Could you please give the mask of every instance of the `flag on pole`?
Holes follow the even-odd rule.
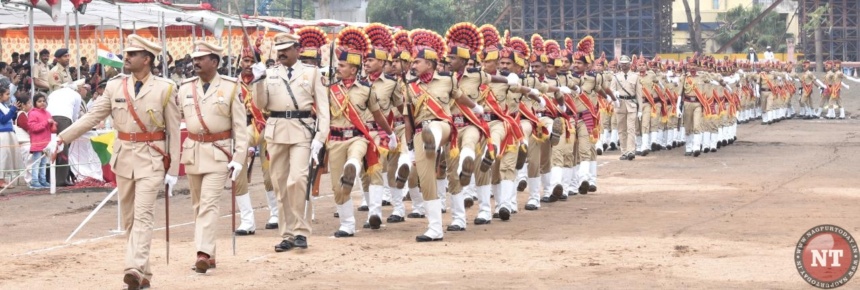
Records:
[[[98,49],[97,53],[98,57],[98,63],[108,66],[121,69],[123,66],[123,61],[113,54],[107,46],[102,43],[98,43]]]

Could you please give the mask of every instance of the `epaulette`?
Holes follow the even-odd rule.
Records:
[[[391,74],[383,74],[384,76],[384,78],[395,81],[397,81],[397,77],[395,75]]]
[[[441,76],[451,77],[453,75],[449,72],[439,72],[438,74]]]
[[[481,71],[482,69],[479,67],[475,67],[471,68],[468,68],[465,70],[469,73],[477,73]]]
[[[234,83],[238,82],[238,79],[236,78],[224,75],[220,75],[220,77],[224,80],[229,81]]]
[[[181,84],[190,83],[188,82],[196,81],[199,77],[197,76],[193,76],[195,77],[188,78],[184,80],[183,80]]]

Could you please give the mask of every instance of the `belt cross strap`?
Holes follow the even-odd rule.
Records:
[[[211,133],[203,118],[201,111],[199,107],[197,87],[197,83],[196,79],[192,85],[192,94],[193,98],[194,106],[198,120],[200,124],[203,129],[205,135],[216,135]],[[228,159],[232,159],[232,154],[225,148],[217,144],[211,144],[224,153],[228,158]],[[199,138],[203,140],[195,140],[193,137],[192,140],[199,142],[215,142],[213,141],[206,141],[205,138]],[[228,135],[232,132],[228,131],[217,133],[222,134],[226,132]],[[189,139],[191,136],[195,134],[189,134]],[[196,135],[200,136],[199,134]]]
[[[134,107],[132,99],[128,93],[128,77],[123,79],[123,85],[122,87],[124,96],[127,104],[127,108],[131,116],[139,127],[139,128],[143,134],[149,133],[144,124],[139,117]],[[162,155],[163,166],[165,171],[169,169],[171,161],[170,156],[162,149],[155,145],[150,141],[157,141],[155,140],[142,141],[148,146],[152,148]],[[161,140],[164,140],[163,131]]]

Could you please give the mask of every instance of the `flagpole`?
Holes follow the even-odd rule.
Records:
[[[100,19],[100,38],[99,43],[105,44],[104,27],[104,19],[102,16]],[[105,71],[104,66],[103,64],[99,66],[101,70],[100,72],[101,76],[101,78],[103,81],[106,75],[106,69]],[[98,43],[96,46],[98,50]],[[93,90],[97,89],[98,88],[93,88]]]
[[[78,17],[78,13],[76,10],[74,16],[75,21],[76,33],[76,63],[78,68],[77,70],[78,74],[77,78],[80,79],[82,75],[81,71],[81,46],[80,31],[80,27]],[[76,82],[76,79],[72,80]]]
[[[124,45],[125,47],[124,38],[124,33],[122,25],[123,24],[122,17],[121,6],[117,4],[118,14],[118,23],[119,33],[121,52],[125,51],[124,50]],[[121,73],[124,73],[124,65],[120,70]]]
[[[162,76],[167,77],[168,75],[167,70],[168,66],[167,51],[168,50],[166,38],[166,31],[165,12],[161,12],[161,39],[163,46],[164,44],[164,48],[162,51]]]
[[[37,67],[36,66],[35,61],[34,25],[34,8],[30,6],[29,17],[29,25],[28,29],[30,49],[30,58],[29,62],[31,74],[33,73],[33,68]],[[36,91],[35,85],[31,83],[30,94],[31,100],[33,99]],[[52,194],[55,192],[52,188]]]
[[[228,75],[232,77],[233,75],[233,67],[234,67],[233,63],[232,43],[232,21],[228,21],[228,71]]]

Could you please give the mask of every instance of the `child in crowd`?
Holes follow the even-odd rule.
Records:
[[[47,97],[42,93],[36,93],[33,100],[34,108],[28,113],[30,139],[31,143],[30,152],[32,156],[30,163],[34,164],[32,170],[32,180],[29,187],[36,188],[42,188],[49,187],[46,176],[47,158],[43,152],[47,146],[51,139],[51,133],[54,121],[50,113],[45,109],[47,106]]]
[[[23,169],[23,163],[18,152],[18,142],[14,130],[13,121],[17,116],[17,107],[7,105],[10,100],[10,88],[8,84],[0,84],[0,175],[0,188],[15,188],[10,183],[9,185],[4,177],[8,174],[13,174],[22,169]]]
[[[32,162],[29,162],[30,156],[29,147],[30,149],[30,142],[28,118],[28,113],[32,108],[32,103],[30,103],[30,98],[29,94],[19,94],[16,99],[17,115],[16,121],[14,123],[15,127],[14,128],[19,146],[19,153],[25,166],[30,166]],[[32,179],[31,172],[32,171],[24,169],[24,178],[25,182],[30,183]]]

